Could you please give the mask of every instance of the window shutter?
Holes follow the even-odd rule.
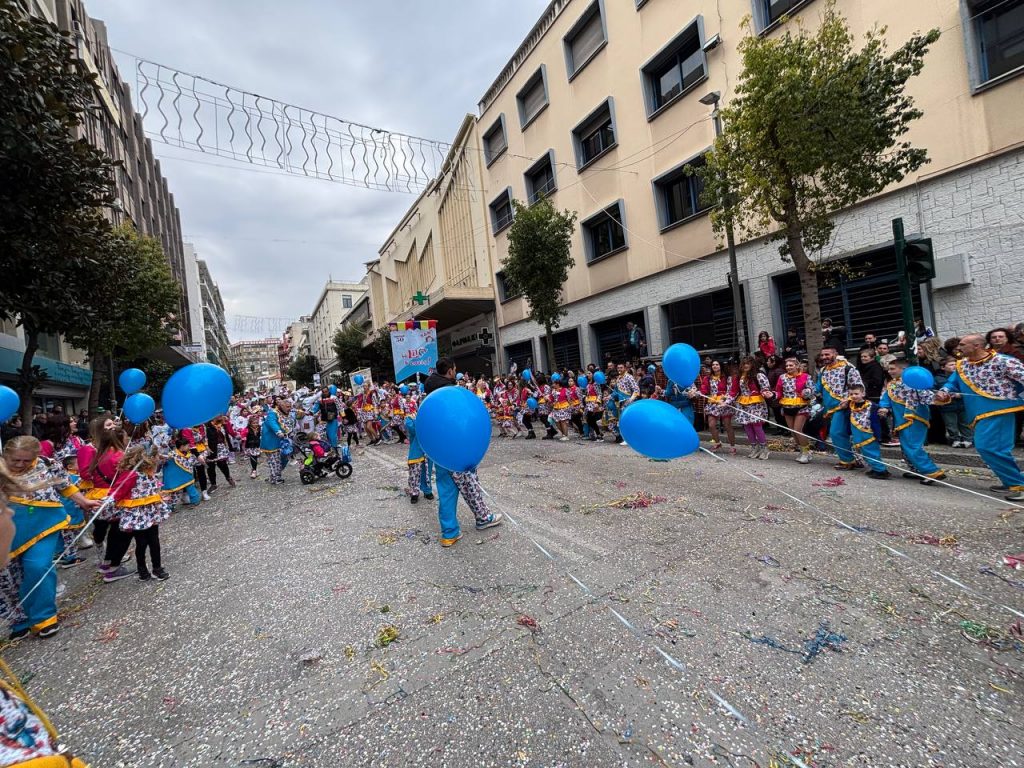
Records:
[[[523,97],[523,110],[525,118],[528,121],[539,112],[541,108],[545,105],[546,97],[542,78],[538,78],[536,82]]]
[[[571,42],[571,52],[573,71],[577,70],[597,49],[604,41],[604,35],[600,13],[594,13],[590,19],[577,33]]]

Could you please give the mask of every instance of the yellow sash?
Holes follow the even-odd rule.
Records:
[[[780,405],[787,407],[805,406],[809,403],[806,399],[799,397],[795,397],[787,398],[785,397],[779,400]]]
[[[736,401],[739,405],[750,405],[755,404],[760,402],[764,402],[763,396],[759,395],[748,395],[744,396],[739,396]]]
[[[153,494],[148,496],[136,499],[127,499],[116,502],[116,506],[123,508],[132,508],[161,502],[164,498],[159,494]]]

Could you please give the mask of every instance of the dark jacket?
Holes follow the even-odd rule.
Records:
[[[858,363],[857,368],[860,374],[864,384],[867,398],[873,402],[878,402],[885,387],[887,379],[887,373],[877,361],[873,360],[867,363]]]
[[[437,389],[448,386],[455,386],[455,381],[440,375],[434,371],[426,380],[424,384],[424,392],[429,395],[429,394]]]

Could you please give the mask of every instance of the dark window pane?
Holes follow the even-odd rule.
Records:
[[[535,202],[542,196],[550,195],[555,189],[554,173],[549,161],[531,174],[529,178],[530,184],[530,201]]]
[[[591,261],[625,246],[625,234],[621,224],[621,217],[618,204],[606,210],[591,222],[587,224],[591,242]]]
[[[983,77],[987,80],[997,77],[1024,65],[1024,0],[1012,1],[1007,3],[987,3],[991,8],[982,12],[978,19],[979,40],[982,54]]]
[[[524,341],[518,343],[506,346],[505,351],[506,356],[510,368],[513,363],[515,363],[519,372],[533,365],[532,352],[532,341]]]
[[[682,73],[682,89],[690,87],[704,76],[704,63],[703,54],[699,47],[682,61],[680,65]]]
[[[768,25],[776,21],[804,0],[764,0]]]
[[[581,140],[581,146],[584,163],[588,162],[613,144],[615,140],[610,116],[606,121],[589,133],[584,136]]]
[[[665,104],[675,96],[682,91],[683,88],[680,70],[677,62],[674,61],[669,69],[658,76],[657,81],[656,103],[659,107]]]

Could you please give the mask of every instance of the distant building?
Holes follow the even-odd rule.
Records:
[[[202,304],[203,332],[205,343],[205,358],[209,362],[230,370],[230,347],[226,327],[223,301],[218,287],[212,278],[207,263],[201,259],[197,259],[200,293]]]
[[[233,370],[243,381],[247,388],[268,389],[281,381],[282,375],[279,365],[278,348],[278,339],[267,339],[237,342],[230,345],[230,363]]]
[[[334,335],[342,326],[347,315],[369,290],[368,282],[353,283],[328,281],[323,290],[309,319],[309,339],[310,353],[316,357],[322,374],[326,375],[338,369],[338,363],[333,346]]]

